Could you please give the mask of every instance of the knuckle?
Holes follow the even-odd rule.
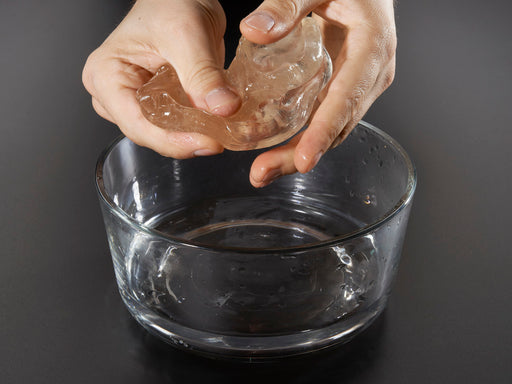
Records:
[[[388,40],[384,45],[383,52],[384,50],[384,56],[389,60],[393,59],[395,57],[396,53],[397,46],[397,42],[396,35],[392,40]]]
[[[89,56],[86,61],[86,62],[82,71],[82,82],[87,91],[92,95],[94,91],[94,80],[96,69],[97,51],[93,51]]]
[[[214,60],[206,59],[197,62],[191,66],[186,75],[186,84],[184,84],[185,88],[187,86],[192,89],[202,91],[206,91],[212,83],[219,82],[221,79],[221,75],[219,69]]]
[[[349,96],[346,100],[346,113],[350,118],[354,116],[360,108],[360,104],[361,105],[366,93],[364,84],[358,84],[352,91]]]
[[[377,60],[386,62],[390,60],[395,56],[397,47],[397,41],[396,28],[394,24],[390,25],[371,25],[365,24],[365,32],[363,35],[367,37],[370,50]]]
[[[265,5],[266,9],[271,13],[280,17],[283,21],[288,22],[295,19],[300,15],[302,7],[304,0],[288,0],[282,1],[278,0],[276,1],[272,1]]]
[[[386,70],[383,75],[383,84],[384,88],[388,88],[393,82],[395,77],[395,69],[393,65],[393,68]]]
[[[209,2],[203,3],[201,2],[197,3],[199,9],[199,16],[202,20],[213,28],[213,31],[223,34],[226,27],[226,18],[223,10],[221,5],[217,2]]]
[[[301,8],[303,8],[301,6],[303,2],[303,0],[290,0],[285,2],[284,1],[285,7],[285,8],[288,12],[288,15],[294,17],[299,16]]]
[[[92,106],[95,112],[100,116],[106,119],[105,112],[104,108],[101,105],[95,98],[92,98]]]
[[[376,41],[379,53],[386,61],[390,60],[395,56],[397,47],[397,42],[396,29],[393,27],[385,28],[378,33],[376,37]]]

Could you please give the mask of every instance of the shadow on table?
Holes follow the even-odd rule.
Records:
[[[105,298],[110,311],[112,326],[122,337],[129,346],[130,354],[137,364],[143,368],[150,382],[157,380],[167,383],[179,384],[212,383],[242,383],[247,384],[264,382],[268,380],[301,384],[310,383],[320,383],[324,384],[358,382],[364,381],[364,376],[378,360],[381,352],[386,326],[386,311],[382,314],[364,331],[348,343],[322,351],[298,357],[287,358],[266,362],[255,362],[215,360],[176,349],[144,330],[129,314],[119,296],[116,287],[112,284]]]
[[[160,378],[165,382],[181,384],[208,383],[260,383],[269,379],[295,383],[320,383],[325,384],[355,381],[364,374],[378,357],[383,334],[386,326],[385,312],[367,329],[361,334],[357,336],[349,343],[305,356],[282,359],[276,361],[251,363],[234,361],[215,360],[195,355],[173,348],[147,332],[132,319],[127,319],[127,328],[133,337],[139,344],[136,348],[138,362],[151,372],[151,376]]]

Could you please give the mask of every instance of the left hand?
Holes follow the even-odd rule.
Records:
[[[284,37],[311,11],[320,24],[324,39],[324,43],[333,61],[333,76],[327,87],[319,97],[320,105],[311,118],[308,128],[285,145],[266,152],[256,158],[251,168],[250,179],[253,186],[260,187],[266,186],[279,177],[296,172],[306,173],[314,167],[326,151],[340,144],[357,124],[372,104],[393,81],[395,71],[396,31],[394,17],[393,0],[266,0],[252,13],[241,22],[240,27],[242,34],[250,41],[260,44],[272,43]]]

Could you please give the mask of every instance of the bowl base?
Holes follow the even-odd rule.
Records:
[[[175,348],[210,358],[228,360],[255,361],[269,361],[309,354],[341,345],[350,341],[374,322],[384,310],[386,303],[386,299],[382,299],[363,312],[351,315],[327,327],[283,335],[254,336],[248,335],[243,336],[212,333],[190,328],[166,319],[142,306],[136,301],[125,295],[121,292],[122,298],[130,313],[140,325],[150,333]]]

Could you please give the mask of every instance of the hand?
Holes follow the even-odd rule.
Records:
[[[153,125],[144,118],[136,98],[136,90],[151,78],[159,67],[168,62],[175,68],[185,90],[194,106],[222,116],[227,116],[235,112],[240,106],[240,97],[231,90],[224,77],[223,71],[225,54],[223,37],[226,25],[225,15],[217,0],[138,0],[127,16],[99,48],[89,56],[83,71],[83,83],[92,96],[93,107],[99,115],[118,125],[125,135],[137,144],[151,148],[163,155],[175,158],[185,158],[219,153],[223,151],[222,145],[211,138],[199,134],[170,132]]]
[[[327,88],[319,97],[320,105],[313,115],[308,128],[285,145],[266,152],[256,158],[250,171],[250,180],[254,187],[263,187],[279,177],[297,171],[304,173],[312,169],[327,150],[340,144],[357,124],[375,100],[393,81],[395,69],[396,32],[394,18],[393,0],[266,0],[252,13],[241,22],[240,27],[243,35],[253,43],[266,44],[279,40],[292,30],[311,11],[320,23],[324,38],[324,43],[330,54],[334,65],[332,78]]]

